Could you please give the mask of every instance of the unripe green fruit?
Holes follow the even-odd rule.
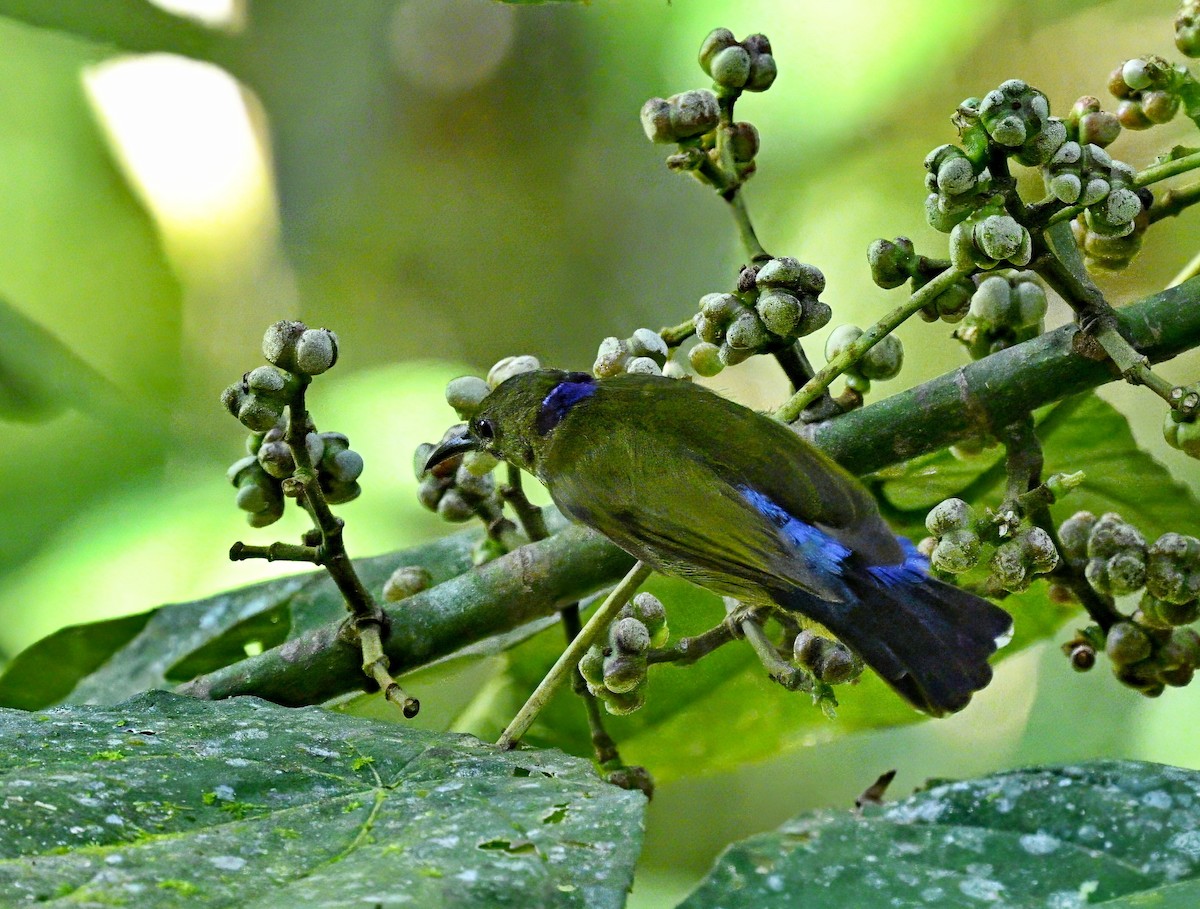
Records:
[[[971,300],[969,313],[980,323],[989,327],[1000,327],[1010,324],[1012,307],[1012,287],[1004,277],[997,275],[991,275],[981,280]]]
[[[1138,91],[1150,87],[1153,81],[1147,67],[1147,61],[1140,58],[1135,58],[1127,61],[1122,65],[1121,75],[1126,85],[1131,89]]]
[[[324,496],[327,502],[332,505],[341,504],[354,500],[361,494],[361,486],[356,482],[343,483],[322,478],[321,487]]]
[[[423,478],[418,485],[417,498],[421,505],[431,511],[437,511],[444,492],[443,483],[431,473]]]
[[[736,316],[745,309],[741,301],[736,295],[728,293],[710,293],[701,298],[699,304],[701,313],[718,331],[723,331]],[[705,336],[704,340],[711,340]]]
[[[615,337],[607,337],[601,343],[598,349],[597,357],[593,365],[593,373],[598,377],[603,378],[619,375],[623,372],[630,355],[627,343]]]
[[[778,74],[777,64],[770,52],[764,53],[752,53],[749,75],[744,87],[746,91],[759,92],[765,91],[771,87]]]
[[[222,406],[232,415],[237,417],[243,403],[246,394],[240,382],[229,386],[224,389],[221,394],[220,399]]]
[[[1162,534],[1147,551],[1147,589],[1156,597],[1172,603],[1185,603],[1200,596],[1200,541],[1193,537],[1175,533]]]
[[[1110,558],[1106,566],[1106,576],[1108,584],[1108,592],[1118,596],[1135,592],[1144,586],[1146,575],[1146,566],[1144,557],[1137,553],[1131,552],[1122,552]]]
[[[273,500],[265,487],[257,483],[248,483],[239,487],[235,498],[236,506],[241,510],[254,514],[266,511],[269,507]]]
[[[429,588],[432,584],[432,576],[428,570],[422,566],[413,565],[397,568],[387,580],[384,585],[382,591],[384,600],[390,602],[398,602]]]
[[[320,463],[321,470],[327,473],[332,481],[342,483],[351,483],[358,479],[364,468],[364,463],[360,454],[350,449],[346,449],[335,453],[331,456],[327,455]]]
[[[650,633],[646,625],[637,618],[630,616],[618,619],[609,629],[609,639],[614,649],[622,653],[637,654],[644,654],[650,647]]]
[[[650,358],[660,367],[664,365],[669,355],[669,348],[659,333],[647,328],[636,328],[627,343],[631,356]]]
[[[491,389],[486,380],[477,376],[460,376],[450,381],[446,387],[445,394],[446,401],[457,413],[460,419],[467,420],[476,415],[483,401],[488,395]]]
[[[1048,304],[1044,289],[1034,280],[1023,280],[1017,282],[1012,288],[1013,301],[1015,306],[1015,322],[1017,327],[1024,327],[1038,325],[1045,316]]]
[[[249,429],[261,432],[267,431],[277,423],[282,414],[282,406],[260,398],[253,394],[247,394],[242,397],[240,407],[237,415],[240,422]]]
[[[1131,551],[1144,556],[1147,548],[1144,538],[1132,525],[1125,521],[1116,512],[1110,512],[1103,515],[1092,529],[1088,539],[1087,553],[1090,558],[1099,558],[1108,559],[1120,552]]]
[[[415,478],[419,481],[426,477],[425,465],[429,457],[437,446],[431,443],[420,443],[415,450],[413,456],[413,466]]]
[[[846,370],[843,377],[847,387],[848,388],[862,395],[869,393],[871,386],[871,380],[864,376],[854,368]]]
[[[270,366],[260,366],[250,371],[244,378],[246,389],[251,393],[265,399],[285,399],[291,395],[287,394],[296,384],[292,376]]]
[[[454,523],[459,523],[469,520],[474,514],[474,510],[461,493],[455,489],[448,489],[441,496],[436,506],[437,513],[446,521]]]
[[[645,134],[650,141],[660,144],[674,143],[676,139],[671,120],[671,107],[666,99],[655,97],[647,100],[642,107],[640,113],[640,120]]]
[[[628,360],[625,367],[625,373],[632,375],[662,375],[662,370],[656,362],[648,357],[635,357]]]
[[[755,283],[760,289],[773,288],[800,292],[814,296],[819,295],[824,290],[826,282],[823,273],[814,266],[801,262],[793,257],[779,257],[770,260],[759,269],[755,276]]]
[[[720,348],[715,344],[702,341],[694,346],[688,353],[689,362],[697,374],[706,377],[716,376],[725,367],[720,358]]]
[[[972,528],[976,519],[975,511],[968,503],[959,498],[949,498],[937,504],[928,514],[925,521],[925,525],[928,531],[936,537],[940,537],[950,531],[968,529]]]
[[[283,504],[281,499],[277,509],[272,507],[260,512],[247,514],[247,522],[251,527],[258,528],[262,528],[270,525],[276,522],[282,516],[283,510]]]
[[[1052,539],[1046,531],[1039,527],[1031,527],[1021,535],[1019,539],[1025,556],[1035,573],[1043,574],[1053,570],[1058,565],[1059,557]]]
[[[828,684],[842,684],[852,681],[860,676],[863,670],[863,663],[858,659],[843,645],[838,642],[830,642],[831,646],[826,647],[824,652],[816,667],[814,673],[818,679]]]
[[[677,140],[683,140],[707,133],[717,126],[719,119],[719,106],[716,96],[709,90],[693,90],[674,95],[667,99],[671,109],[671,127]]]
[[[745,85],[749,77],[751,68],[751,56],[742,46],[734,45],[720,50],[711,58],[710,67],[710,74],[716,83],[725,88],[740,89]]]
[[[736,162],[745,163],[752,161],[758,153],[760,146],[760,138],[758,130],[753,124],[746,122],[737,122],[733,127],[729,135],[728,140],[733,157]]]
[[[589,685],[589,689],[603,687],[604,679],[603,667],[604,659],[602,648],[596,645],[588,649],[580,660],[578,667],[580,674]]]
[[[1118,680],[1147,697],[1158,697],[1163,693],[1165,686],[1161,680],[1158,668],[1149,663],[1142,663],[1128,666],[1114,666],[1114,674]]]
[[[766,329],[755,312],[751,310],[743,310],[734,320],[727,330],[725,340],[729,347],[740,350],[749,351],[756,351],[762,348],[768,341],[768,334]]]
[[[930,556],[932,566],[937,570],[950,573],[962,573],[972,568],[978,563],[981,552],[981,545],[979,537],[973,530],[964,529],[947,531],[938,542]]]
[[[492,474],[476,475],[464,469],[460,466],[454,475],[454,485],[459,493],[471,503],[478,502],[491,496],[495,489],[495,481]]]
[[[294,472],[296,467],[290,447],[284,441],[265,443],[261,445],[257,456],[259,462],[265,472],[274,477],[281,480],[291,476]]]
[[[1059,539],[1064,554],[1070,559],[1076,561],[1081,560],[1087,556],[1088,539],[1098,519],[1093,513],[1086,511],[1079,511],[1060,525],[1059,530]]]
[[[825,346],[825,354],[827,361],[833,359],[842,353],[864,333],[861,329],[853,325],[841,325],[834,329],[827,338]]]
[[[621,693],[611,692],[607,697],[603,698],[604,705],[607,712],[613,715],[622,716],[630,714],[642,708],[646,701],[646,687],[644,682],[630,691]]]
[[[793,658],[798,665],[810,669],[815,666],[823,650],[826,639],[808,629],[803,629],[798,633],[793,642]]]
[[[707,35],[700,48],[698,58],[701,67],[707,75],[712,75],[711,63],[715,56],[723,50],[738,45],[735,36],[728,28],[716,28]]]
[[[644,653],[633,653],[616,650],[604,658],[604,685],[609,691],[619,694],[629,693],[643,684],[647,673],[647,661]]]
[[[1009,215],[993,215],[985,218],[975,227],[973,234],[977,246],[988,258],[996,260],[1011,260],[1018,264],[1026,264],[1031,257],[1031,252],[1025,255],[1024,248],[1030,246],[1031,239],[1027,230]]]
[[[865,377],[872,380],[887,380],[895,377],[900,371],[903,364],[903,347],[899,337],[888,334],[862,356],[857,364],[858,372]]]
[[[760,294],[756,303],[756,309],[765,327],[774,334],[784,338],[794,337],[793,333],[802,319],[804,311],[800,301],[790,293],[780,290],[767,290]]]
[[[722,364],[726,366],[732,366],[745,361],[753,355],[754,351],[735,348],[727,343],[723,343],[719,348],[718,354]]]
[[[307,328],[304,322],[284,320],[275,323],[266,330],[262,345],[263,356],[271,363],[290,372],[295,368],[296,344]]]
[[[1132,622],[1118,622],[1110,628],[1106,639],[1105,648],[1108,656],[1116,666],[1127,666],[1141,661],[1150,656],[1152,648],[1150,639],[1143,630]]]
[[[536,357],[527,355],[505,357],[499,361],[490,369],[486,380],[490,387],[494,388],[513,376],[541,369],[541,364]]]
[[[822,301],[809,297],[804,301],[802,318],[795,330],[796,336],[801,337],[808,335],[822,328],[830,322],[832,315],[832,309]]]
[[[336,363],[338,352],[337,336],[334,332],[322,328],[303,331],[296,344],[295,355],[296,372],[310,376],[322,374]]]
[[[1019,592],[1027,588],[1032,580],[1021,545],[1016,541],[1011,541],[998,546],[990,562],[991,576],[1000,587],[1011,592]]]
[[[655,647],[661,647],[666,644],[669,638],[669,632],[665,608],[658,598],[647,592],[643,592],[636,595],[630,603],[622,610],[623,614],[627,613],[641,622],[646,628],[650,636],[650,646]]]
[[[872,242],[868,250],[867,256],[874,283],[885,289],[892,289],[900,286],[911,278],[916,264],[916,255],[912,241],[906,237],[898,237],[893,241],[878,239]]]
[[[1176,420],[1176,411],[1168,410],[1164,418],[1163,431],[1164,437],[1168,444],[1194,458],[1200,458],[1200,420]]]

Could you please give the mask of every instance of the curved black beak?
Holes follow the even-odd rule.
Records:
[[[478,441],[471,437],[464,426],[461,434],[447,439],[440,444],[431,452],[424,465],[424,470],[427,472],[436,466],[452,457],[471,451],[477,451],[480,447]]]

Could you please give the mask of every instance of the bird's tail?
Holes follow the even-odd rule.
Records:
[[[780,604],[818,620],[858,655],[904,698],[921,711],[939,717],[964,708],[974,692],[988,685],[993,673],[987,659],[1012,635],[1012,619],[1007,613],[982,598],[928,576],[924,570],[925,560],[914,551],[903,566],[856,568],[847,565],[843,578],[854,599],[841,603],[828,603],[794,587],[777,598]]]

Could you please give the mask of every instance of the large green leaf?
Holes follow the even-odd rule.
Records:
[[[348,717],[315,708],[293,710],[246,698],[211,704],[156,691],[112,707],[60,708],[41,715],[0,709],[0,739],[15,745],[0,752],[0,782],[6,807],[0,827],[0,891],[7,899],[91,905],[284,907],[305,906],[425,906],[622,907],[641,843],[644,797],[600,782],[586,762],[552,752],[501,752],[472,739]]]
[[[165,606],[146,614],[62,629],[24,650],[0,676],[0,704],[35,709],[66,699],[73,703],[114,703],[148,688],[163,688],[245,658],[247,650],[272,647],[346,615],[344,601],[326,572],[320,571],[269,581],[192,602]],[[363,583],[378,594],[388,576],[400,565],[420,565],[429,570],[435,584],[457,575],[472,565],[471,551],[478,534],[463,533],[409,550],[355,561]]]
[[[1035,768],[935,786],[896,803],[862,813],[822,811],[795,818],[775,832],[753,837],[728,849],[680,909],[766,909],[782,906],[914,909],[932,906],[949,909],[994,905],[1014,909],[1067,909],[1095,904],[1129,907],[1195,906],[1178,899],[1196,895],[1200,858],[1200,773],[1161,765],[1123,761],[1106,761],[1076,766]]]

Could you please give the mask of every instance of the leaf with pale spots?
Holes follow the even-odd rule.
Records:
[[[0,709],[0,787],[5,808],[0,820],[0,889],[5,905],[63,900],[84,905],[298,907],[498,905],[518,900],[525,907],[621,907],[624,903],[641,843],[644,797],[600,781],[588,762],[549,751],[501,752],[468,736],[435,733],[345,716],[317,708],[289,709],[246,697],[214,704],[154,691],[112,707],[71,707],[36,713]]]
[[[965,909],[982,905],[1068,909],[1099,904],[1113,908],[1194,906],[1200,871],[1200,773],[1151,763],[1103,761],[1073,766],[1035,768],[935,786],[889,805],[869,808],[860,816],[850,812],[822,811],[797,817],[772,833],[755,836],[729,848],[679,909],[765,909],[796,905],[801,893],[804,909],[876,909]]]

